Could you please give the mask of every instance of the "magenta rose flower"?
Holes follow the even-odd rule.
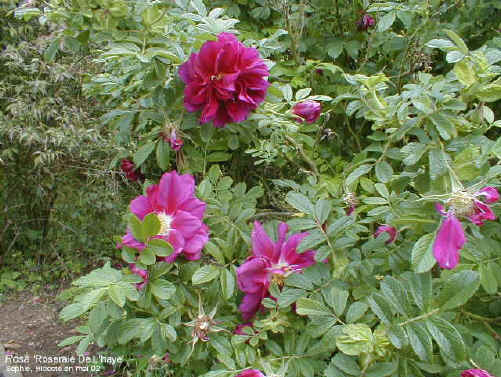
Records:
[[[136,169],[134,163],[128,159],[123,159],[121,162],[121,169],[125,174],[128,180],[133,182],[138,181],[142,181],[144,180],[144,176]]]
[[[364,14],[357,22],[358,29],[363,31],[367,31],[367,30],[375,25],[375,19],[369,15],[368,14]]]
[[[237,123],[246,120],[252,110],[256,109],[260,103],[264,101],[269,84],[265,77],[269,76],[268,68],[256,49],[247,47],[240,42],[232,33],[222,33],[218,35],[217,41],[208,41],[203,45],[198,53],[193,53],[187,62],[181,65],[179,72],[180,77],[186,85],[184,92],[184,104],[187,111],[192,112],[202,110],[200,121],[202,124],[212,121],[215,127],[223,127],[229,123]]]
[[[283,285],[283,280],[292,273],[301,272],[307,267],[315,263],[314,257],[315,251],[309,250],[301,254],[297,253],[297,247],[304,238],[308,236],[308,233],[304,233],[294,234],[286,240],[286,235],[289,229],[287,223],[280,223],[278,227],[278,239],[275,243],[269,238],[261,224],[257,220],[254,224],[254,229],[251,236],[252,244],[252,255],[241,266],[237,268],[237,282],[240,290],[246,293],[239,308],[242,313],[243,320],[248,320],[254,316],[261,306],[261,301],[269,295],[268,289],[271,282],[276,281],[279,285]]]
[[[248,369],[237,375],[236,377],[265,377],[259,370],[253,369]]]
[[[499,199],[499,194],[497,189],[488,185],[477,192],[473,194],[475,199],[473,200],[474,208],[473,206],[474,213],[468,217],[473,223],[479,226],[483,225],[485,220],[496,220],[496,217],[492,210],[486,203],[490,204],[497,202]],[[477,199],[476,198],[484,196],[485,203]]]
[[[163,239],[173,246],[174,251],[170,256],[163,258],[165,262],[172,263],[181,253],[187,260],[196,260],[201,258],[201,251],[209,239],[208,228],[202,221],[205,210],[206,204],[194,196],[195,184],[193,176],[189,174],[180,175],[175,171],[163,174],[159,183],[147,187],[147,194],[139,196],[132,201],[130,205],[131,212],[141,220],[150,213],[155,213],[161,224],[159,234],[153,237]],[[143,243],[134,239],[129,229],[118,247],[128,246],[141,252],[146,247]]]
[[[477,369],[468,369],[470,370],[466,370],[461,373],[461,377],[494,377],[486,371],[485,370]]]
[[[386,244],[390,244],[390,243],[394,242],[397,236],[397,229],[387,224],[384,224],[379,226],[376,230],[373,237],[377,238],[380,234],[385,233],[385,232],[389,234],[390,238],[386,241]]]
[[[455,268],[459,261],[459,250],[461,250],[465,243],[466,239],[461,223],[455,215],[453,210],[445,212],[443,206],[437,203],[436,208],[438,212],[445,216],[445,219],[442,223],[433,245],[433,249],[434,255],[441,268],[450,269]]]
[[[321,105],[319,102],[311,100],[307,100],[296,104],[293,108],[292,112],[299,117],[297,121],[302,123],[304,119],[308,123],[312,123],[316,121],[319,117],[321,113]]]

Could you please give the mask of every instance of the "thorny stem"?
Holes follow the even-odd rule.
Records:
[[[311,168],[314,175],[318,177],[319,173],[316,165],[305,153],[303,149],[301,144],[299,144],[291,137],[287,135],[285,137],[287,141],[294,145],[301,155]]]

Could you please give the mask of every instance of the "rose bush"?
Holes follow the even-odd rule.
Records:
[[[86,93],[107,103],[109,110],[100,120],[115,127],[118,141],[132,150],[134,167],[145,175],[144,192],[131,202],[122,238],[117,240],[122,260],[129,266],[117,271],[108,264],[75,281],[73,302],[60,312],[64,321],[87,315],[88,323],[62,345],[78,342],[78,353],[93,343],[125,358],[122,367],[133,374],[220,377],[251,376],[451,376],[501,373],[499,334],[501,272],[498,191],[501,180],[498,102],[501,98],[501,42],[491,30],[490,17],[481,18],[478,12],[491,9],[484,5],[452,14],[443,2],[355,3],[341,1],[249,1],[245,4],[217,0],[210,11],[202,1],[112,3],[118,8],[104,16],[96,6],[83,12],[81,3],[72,5],[53,0],[43,16],[66,25],[60,40],[78,39],[84,27],[90,42],[81,45],[94,51],[103,72],[85,82]],[[486,33],[474,38],[456,21],[473,16],[485,21]],[[450,28],[457,26],[466,41]],[[86,17],[74,18],[74,11]]]

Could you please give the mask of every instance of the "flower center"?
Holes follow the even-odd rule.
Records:
[[[171,229],[171,224],[173,220],[173,218],[165,213],[166,212],[161,212],[156,214],[161,226],[158,235],[167,236],[169,233]]]
[[[273,282],[278,285],[281,289],[284,286],[285,282],[285,275],[279,274],[273,274],[272,277],[272,282]]]
[[[475,213],[474,198],[469,194],[465,192],[458,192],[451,197],[448,202],[452,208],[455,214],[459,216],[469,216]]]
[[[220,74],[210,76],[211,81],[219,80],[223,78],[224,74],[222,73],[218,73]]]

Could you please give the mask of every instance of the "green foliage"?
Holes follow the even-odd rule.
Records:
[[[238,0],[194,1],[49,0],[43,7],[35,0],[7,13],[7,27],[3,26],[0,85],[0,133],[8,143],[0,141],[0,181],[7,220],[0,219],[0,240],[10,258],[20,258],[25,247],[32,255],[39,245],[57,245],[56,254],[73,255],[74,242],[57,235],[58,225],[84,237],[77,243],[89,256],[114,247],[105,238],[128,227],[136,240],[146,244],[142,253],[124,246],[121,259],[149,272],[147,282],[124,268],[112,268],[109,263],[76,280],[72,302],[61,311],[63,321],[83,317],[88,322],[61,345],[77,343],[80,354],[92,343],[124,358],[128,372],[138,376],[171,375],[179,376],[234,377],[247,368],[258,368],[268,376],[308,377],[369,376],[458,376],[462,370],[477,367],[501,376],[500,341],[501,232],[498,220],[478,226],[468,220],[478,190],[486,186],[500,187],[500,158],[501,40],[498,35],[500,6],[495,0],[373,2],[337,0]],[[180,64],[223,31],[238,33],[240,41],[257,48],[270,66],[270,86],[265,102],[244,122],[220,129],[198,124],[198,115],[183,110],[183,85],[177,74]],[[119,217],[128,202],[113,169],[127,155],[147,177],[144,189],[164,171],[192,172],[198,182],[196,195],[208,205],[204,221],[211,231],[200,261],[158,262],[173,252],[171,244],[154,238],[162,227],[156,215]],[[297,250],[315,250],[316,265],[272,283],[253,324],[234,333],[241,320],[238,305],[243,301],[235,271],[252,252],[252,221],[259,220],[276,240],[276,218],[287,222],[292,233],[309,232]],[[440,270],[433,255],[433,245],[443,217],[432,206],[444,202],[462,222],[467,241],[461,251],[461,263],[452,271]],[[311,99],[322,103],[322,116],[314,123],[299,123],[292,110],[297,103]],[[399,230],[395,241],[385,232],[374,238],[374,233],[380,224],[389,224]],[[174,151],[167,138],[174,129],[185,142],[182,150]],[[15,285],[16,274],[1,271],[0,287]],[[12,213],[11,206],[24,205],[27,197],[33,198],[29,211]],[[27,228],[22,221],[41,217],[50,219]],[[363,27],[362,16],[372,16],[376,25]],[[490,206],[499,215],[497,203]]]

